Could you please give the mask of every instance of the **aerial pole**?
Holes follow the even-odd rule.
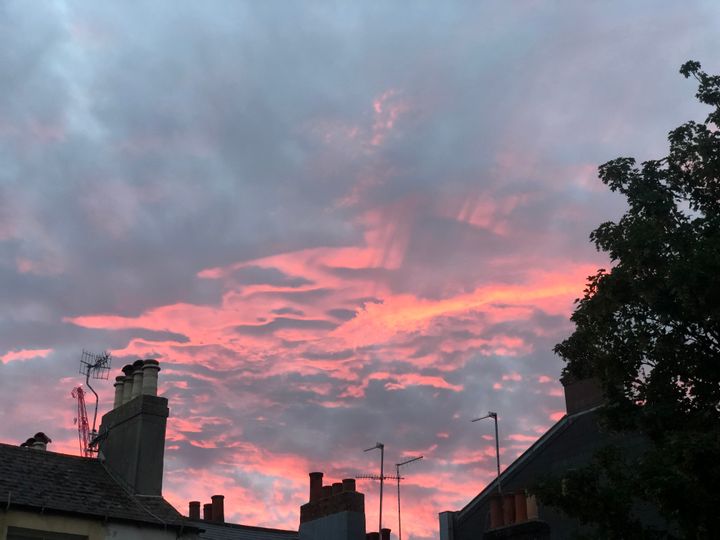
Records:
[[[380,449],[381,454],[379,479],[380,481],[379,512],[379,525],[378,532],[382,532],[382,514],[383,492],[383,485],[385,477],[384,472],[384,444],[379,442],[374,446],[363,451],[366,452],[376,449]]]

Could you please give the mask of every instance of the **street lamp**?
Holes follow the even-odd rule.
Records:
[[[379,534],[382,530],[382,506],[383,496],[384,470],[384,444],[379,442],[374,446],[363,451],[366,452],[376,449],[380,449],[381,455],[379,481],[380,479],[380,487],[379,510],[379,529],[378,527]]]
[[[422,459],[424,458],[422,456],[412,458],[400,463],[396,463],[397,494],[398,508],[398,540],[402,540],[401,525],[401,516],[400,493],[400,483],[401,479],[400,472],[400,467]]]
[[[498,425],[498,420],[497,413],[490,411],[487,415],[471,420],[471,422],[475,422],[481,420],[489,418],[493,418],[495,425],[495,431],[496,453],[497,475],[497,480],[498,492],[501,493],[500,474],[500,459],[499,448]]]

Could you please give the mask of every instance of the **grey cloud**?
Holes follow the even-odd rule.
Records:
[[[233,328],[236,333],[247,335],[264,335],[271,334],[278,330],[289,329],[329,330],[333,329],[338,325],[327,320],[307,319],[297,319],[282,317],[278,317],[268,323],[256,325],[238,325]]]

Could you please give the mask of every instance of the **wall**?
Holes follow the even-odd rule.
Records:
[[[13,510],[5,512],[0,512],[0,540],[6,540],[8,527],[12,526],[30,529],[53,532],[86,536],[90,540],[104,540],[106,536],[105,529],[100,521],[56,515],[43,514]]]
[[[174,529],[165,530],[158,527],[144,527],[140,525],[111,522],[104,523],[98,520],[60,515],[53,515],[11,510],[6,512],[0,511],[0,540],[6,540],[8,527],[18,527],[42,531],[86,536],[90,540],[176,540],[180,538],[184,540],[197,540],[199,535],[186,533],[178,537],[178,531]]]
[[[300,524],[299,533],[300,540],[365,540],[365,517],[362,513],[347,511],[343,511],[306,522]]]

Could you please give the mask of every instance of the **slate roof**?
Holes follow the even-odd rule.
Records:
[[[159,496],[133,496],[120,485],[97,459],[81,457],[0,443],[0,505],[10,508],[19,507],[51,512],[78,514],[104,519],[138,522],[160,526],[193,528],[169,503]]]
[[[297,531],[291,531],[226,523],[214,523],[201,521],[199,522],[191,522],[193,526],[197,527],[206,530],[199,535],[202,540],[297,540],[299,537]]]

